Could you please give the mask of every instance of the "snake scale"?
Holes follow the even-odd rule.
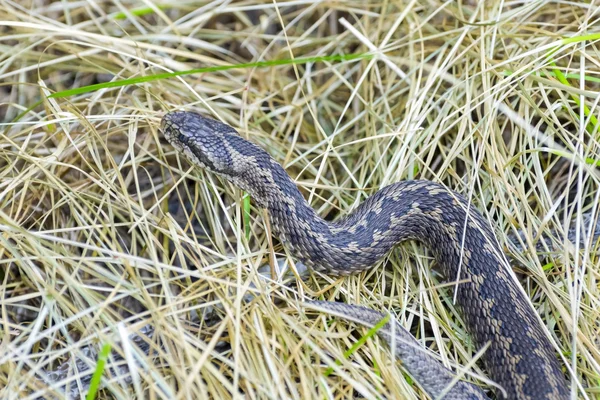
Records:
[[[371,268],[397,244],[410,239],[419,241],[431,250],[447,281],[455,282],[456,299],[470,333],[479,347],[488,346],[483,356],[484,364],[491,378],[501,386],[508,399],[568,399],[568,386],[552,346],[503,254],[487,221],[460,195],[437,183],[417,180],[399,182],[382,188],[351,213],[334,222],[325,221],[312,209],[285,170],[264,150],[243,138],[230,126],[192,112],[171,112],[164,115],[161,125],[164,136],[170,144],[197,165],[228,180],[250,194],[258,206],[267,210],[273,229],[287,248],[312,269],[335,275],[347,275]],[[484,393],[473,385],[453,379],[454,373],[442,367],[432,357],[420,357],[424,352],[412,337],[407,337],[399,325],[388,324],[382,335],[402,359],[407,370],[430,396],[452,399],[471,399],[486,398]],[[371,310],[342,303],[315,302],[315,304],[365,324],[375,324],[383,315]]]

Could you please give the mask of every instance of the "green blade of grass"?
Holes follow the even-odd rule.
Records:
[[[569,44],[576,43],[584,41],[600,40],[600,33],[594,33],[592,34],[575,36],[573,37],[563,38],[562,42],[565,44]]]
[[[96,368],[90,382],[89,390],[86,396],[86,400],[94,400],[98,391],[100,387],[101,378],[103,374],[106,362],[110,353],[111,349],[111,345],[107,343],[103,345],[103,346],[99,354],[97,363]]]
[[[526,74],[530,74],[533,73],[542,77],[550,78],[549,77],[555,78],[557,77],[555,73],[551,71],[537,71],[535,72],[527,71]],[[583,78],[586,82],[600,83],[600,78],[585,75]],[[582,78],[580,74],[572,73],[568,73],[563,75],[568,79],[576,79],[578,80]],[[503,73],[504,76],[510,76],[514,74],[514,71],[510,70],[504,70]]]
[[[591,111],[587,105],[582,104],[579,97],[572,94],[571,95],[572,100],[580,107],[584,106],[583,107],[583,111],[585,116],[589,118],[590,122],[586,125],[586,129],[588,133],[592,134],[597,131],[598,125],[598,119],[593,115],[591,115]],[[567,78],[559,68],[557,68],[556,64],[552,61],[550,64],[556,77],[563,85],[567,86],[571,86]],[[575,117],[579,119],[578,113],[574,112]],[[564,107],[567,107],[566,103]]]
[[[359,348],[370,338],[376,334],[390,319],[390,315],[388,313],[384,318],[375,325],[367,331],[367,332],[364,336],[360,337],[358,341],[349,349],[345,351],[343,355],[345,360],[346,359],[355,352]],[[333,371],[333,367],[329,367],[324,373],[324,376],[329,376]],[[336,365],[341,365],[341,361],[336,359]]]
[[[129,10],[129,13],[134,16],[142,16],[154,13],[155,12],[153,8],[149,7],[138,7],[140,8],[135,8],[131,10]],[[127,16],[124,12],[121,12],[114,14],[113,19],[117,20],[121,20],[126,18]],[[155,7],[162,10],[171,7],[171,5],[163,4],[159,5],[155,5]]]
[[[366,53],[353,53],[343,55],[317,56],[300,58],[253,62],[200,68],[184,71],[179,71],[168,73],[162,73],[133,78],[96,84],[62,91],[51,94],[48,98],[62,98],[108,88],[119,87],[147,82],[192,74],[223,71],[236,69],[269,67],[283,65],[290,65],[321,62],[348,61],[362,59],[371,59],[373,55]]]

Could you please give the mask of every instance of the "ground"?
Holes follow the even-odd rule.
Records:
[[[448,364],[471,365],[477,352],[452,302],[452,289],[442,280],[426,250],[415,244],[404,245],[369,272],[346,278],[294,275],[296,260],[281,248],[262,212],[235,187],[188,164],[166,143],[158,129],[161,116],[170,110],[194,110],[222,120],[265,149],[286,168],[313,207],[328,220],[347,213],[383,185],[407,179],[430,179],[462,193],[488,220],[511,259],[528,296],[555,343],[573,387],[573,398],[595,398],[600,395],[600,299],[598,241],[592,241],[598,213],[600,151],[598,115],[600,22],[594,2],[290,1],[195,1],[155,3],[150,1],[0,1],[0,98],[0,326],[0,398],[61,397],[42,379],[49,370],[106,344],[138,368],[116,378],[106,368],[98,398],[350,398],[358,394],[368,398],[427,398],[375,336],[348,357],[343,356],[368,330],[302,307],[303,300],[325,299],[349,302],[388,312]],[[139,350],[139,342],[126,339],[146,326],[152,326],[153,355]],[[468,379],[492,391],[481,365],[475,364]],[[280,265],[291,274],[271,277],[271,266]],[[92,352],[89,365],[102,373]]]

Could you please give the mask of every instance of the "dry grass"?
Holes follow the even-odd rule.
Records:
[[[44,371],[80,355],[83,346],[109,343],[134,366],[132,385],[107,374],[99,398],[352,398],[357,392],[368,398],[426,398],[377,339],[371,339],[339,367],[335,363],[364,331],[337,319],[308,312],[299,304],[306,299],[334,299],[389,311],[446,362],[468,365],[476,351],[452,302],[452,292],[432,266],[426,251],[413,243],[399,247],[380,267],[342,280],[319,276],[304,280],[262,277],[255,271],[270,260],[295,265],[276,240],[271,241],[261,210],[252,207],[249,224],[244,223],[241,192],[230,185],[187,164],[162,139],[157,127],[163,112],[176,109],[199,110],[230,123],[245,136],[265,147],[294,177],[313,206],[328,219],[350,211],[383,184],[417,177],[441,182],[467,196],[488,219],[502,242],[523,229],[522,249],[509,248],[525,288],[572,374],[573,398],[600,397],[600,269],[596,243],[587,243],[579,253],[565,242],[568,231],[588,235],[583,212],[598,213],[600,146],[597,119],[600,99],[599,6],[574,2],[311,1],[275,2],[179,1],[157,9],[152,1],[0,1],[1,91],[0,176],[0,398],[59,397],[39,380]],[[161,79],[56,98],[47,95],[92,84],[212,66],[350,53],[369,53],[375,56],[358,60],[258,66]],[[124,338],[148,323],[155,327],[153,356],[145,355]],[[553,247],[540,249],[538,231],[550,237]],[[209,310],[213,323],[190,323]],[[148,13],[126,12],[149,5],[156,8]]]

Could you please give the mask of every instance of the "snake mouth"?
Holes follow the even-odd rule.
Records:
[[[179,139],[180,136],[178,126],[173,120],[172,113],[167,113],[162,117],[159,130],[160,129],[166,141],[178,150],[183,150],[183,144]]]
[[[171,135],[172,136],[170,131],[171,129],[171,122],[169,116],[169,114],[166,114],[162,117],[159,128],[163,135],[168,141]]]

